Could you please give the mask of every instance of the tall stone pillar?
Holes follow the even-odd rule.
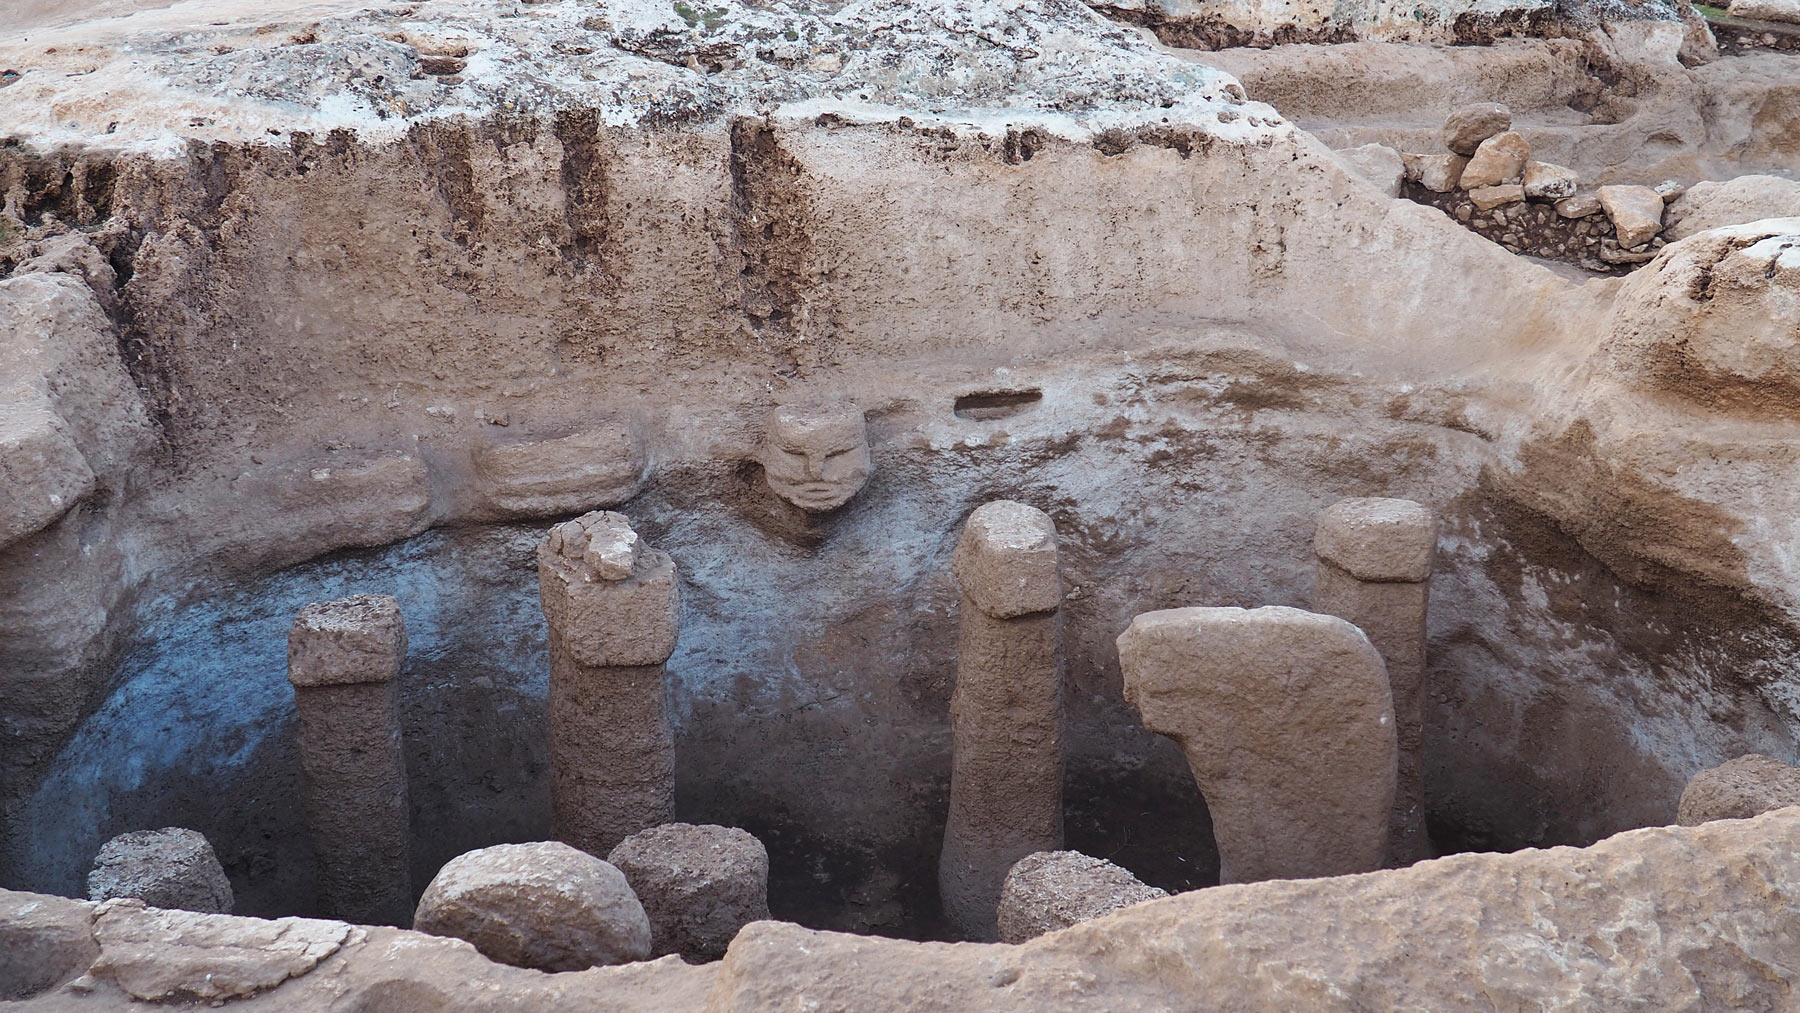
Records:
[[[1432,856],[1426,829],[1422,751],[1425,697],[1427,616],[1429,584],[1437,538],[1437,518],[1426,506],[1404,499],[1362,498],[1339,501],[1321,514],[1313,546],[1318,560],[1314,610],[1347,620],[1361,629],[1385,661],[1395,711],[1398,758],[1398,772],[1389,836],[1389,865],[1406,865]]]
[[[953,571],[963,591],[957,677],[951,708],[953,758],[948,819],[939,867],[940,893],[947,917],[965,937],[982,940],[997,939],[997,908],[1005,876],[1015,862],[1034,852],[1060,850],[1063,838],[1062,805],[1060,604],[1063,599],[1054,525],[1045,513],[1017,502],[999,501],[980,506],[969,518],[953,555]]]
[[[355,923],[407,926],[411,921],[410,812],[394,685],[406,652],[406,634],[397,601],[388,595],[361,595],[303,607],[290,630],[287,669],[294,689],[307,814],[318,864],[321,901],[328,915]]]
[[[1382,660],[1361,631],[1343,619],[1275,605],[1257,609],[1189,608],[1148,612],[1135,617],[1118,642],[1126,699],[1137,709],[1146,728],[1174,739],[1183,749],[1212,818],[1224,884],[1369,872],[1383,866],[1396,768],[1392,704]]]
[[[553,834],[557,839],[601,858],[632,833],[672,821],[674,814],[674,751],[672,726],[666,700],[664,664],[676,647],[679,623],[679,593],[676,569],[668,554],[645,546],[622,514],[598,510],[553,528],[538,552],[541,602],[549,627],[550,659],[549,719]]]

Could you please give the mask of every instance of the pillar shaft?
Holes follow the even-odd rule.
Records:
[[[947,918],[964,937],[986,940],[997,939],[997,907],[1006,873],[1015,862],[1033,852],[1059,850],[1063,839],[1062,801],[1060,604],[1062,595],[1054,527],[1047,515],[1023,504],[1002,501],[984,505],[970,517],[957,546],[953,568],[963,591],[956,683],[951,708],[953,751],[949,809],[939,868],[940,893]]]

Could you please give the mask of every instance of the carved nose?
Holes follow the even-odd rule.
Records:
[[[808,479],[822,480],[823,473],[824,457],[817,455],[807,455],[805,459],[805,468]]]

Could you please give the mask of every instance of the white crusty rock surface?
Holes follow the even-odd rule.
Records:
[[[1665,213],[1665,237],[1671,241],[1685,238],[1709,229],[1748,223],[1764,219],[1800,216],[1800,181],[1771,175],[1751,174],[1726,180],[1698,182],[1669,204]]]

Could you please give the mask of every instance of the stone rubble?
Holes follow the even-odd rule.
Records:
[[[1481,144],[1490,138],[1510,130],[1512,125],[1512,113],[1506,106],[1498,103],[1481,103],[1458,108],[1446,118],[1442,131],[1444,145],[1453,154],[1466,157],[1475,155]]]
[[[1531,152],[1529,144],[1522,135],[1514,131],[1506,131],[1482,141],[1461,174],[1459,184],[1462,188],[1472,190],[1477,188],[1520,183]]]
[[[1663,224],[1664,202],[1662,196],[1649,187],[1623,185],[1601,186],[1596,193],[1608,217],[1614,225],[1619,245],[1624,248],[1635,248],[1647,243],[1661,231]]]

